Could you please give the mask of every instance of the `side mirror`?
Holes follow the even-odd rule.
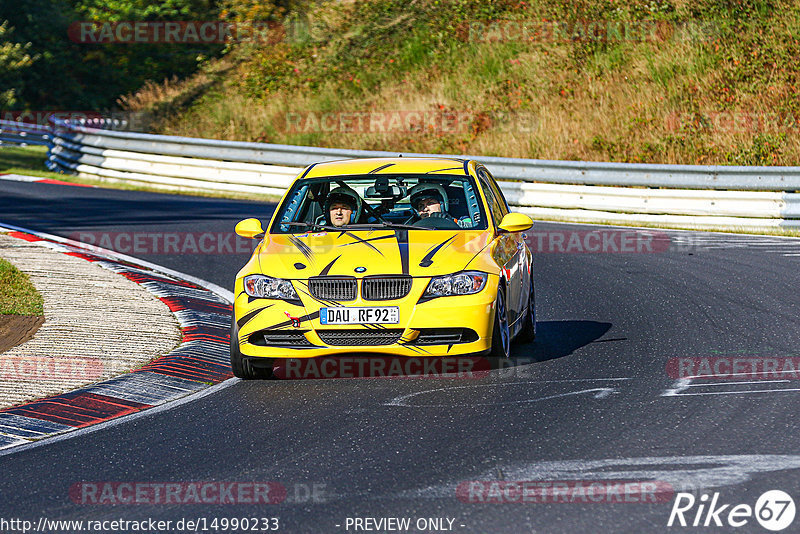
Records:
[[[505,215],[498,227],[501,232],[513,233],[525,231],[532,227],[533,223],[532,219],[528,216],[520,213],[513,213],[513,212]]]
[[[264,237],[264,231],[262,228],[261,222],[257,219],[253,218],[249,218],[241,221],[235,225],[235,233],[241,237],[253,239]]]

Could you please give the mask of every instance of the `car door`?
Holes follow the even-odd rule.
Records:
[[[524,285],[523,271],[525,271],[523,250],[524,244],[521,233],[497,233],[498,244],[495,250],[495,260],[504,270],[507,283],[506,297],[510,323],[514,324],[524,311],[523,290],[528,287]],[[478,168],[479,182],[487,201],[496,233],[502,218],[510,211],[494,180],[485,168]]]
[[[526,246],[525,235],[522,231],[513,234],[517,253],[515,260],[514,258],[517,277],[513,278],[519,289],[519,300],[518,307],[520,314],[524,313],[528,305],[528,300],[530,292],[530,286],[532,279],[532,259]],[[498,199],[505,208],[504,213],[508,213],[510,209],[506,200],[497,182],[486,169],[486,172],[490,179],[489,182]],[[514,329],[512,329],[512,334],[514,333]]]

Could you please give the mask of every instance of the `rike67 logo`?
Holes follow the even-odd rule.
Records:
[[[736,528],[747,525],[753,518],[764,528],[771,531],[782,531],[793,523],[796,511],[794,502],[791,496],[780,490],[771,490],[764,493],[756,500],[755,505],[722,503],[719,499],[720,495],[717,491],[711,497],[707,494],[702,494],[698,499],[691,493],[678,492],[666,526],[719,527],[726,525]]]

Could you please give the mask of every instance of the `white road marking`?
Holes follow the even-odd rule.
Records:
[[[797,382],[793,380],[731,380],[727,382],[712,382],[708,383],[700,382],[695,382],[695,379],[701,379],[716,378],[712,375],[696,375],[677,379],[673,382],[672,387],[666,389],[659,396],[664,397],[687,396],[719,395],[730,394],[779,393],[800,391],[800,388],[783,388],[777,387],[770,389],[735,389],[730,391],[686,392],[690,388],[694,388],[713,387],[718,386],[722,387],[726,386],[730,387],[751,385],[756,384],[760,385],[767,384],[787,384]],[[733,377],[739,376],[751,378],[755,375],[766,375],[766,371],[757,372],[739,373],[727,375]],[[796,374],[796,370],[791,371],[782,371],[780,372]],[[778,373],[769,370],[770,375]]]
[[[702,233],[691,235],[671,235],[672,244],[680,249],[689,251],[694,248],[702,250],[723,249],[754,249],[760,252],[778,254],[785,256],[800,256],[800,239],[792,236],[765,236],[761,235],[711,234]]]
[[[753,384],[776,383],[785,383],[792,382],[789,380],[759,380],[755,381],[743,381],[729,382],[709,383],[697,384],[697,386],[723,386],[730,385],[734,383],[738,385],[741,384]]]
[[[672,395],[668,395],[662,394],[662,396],[696,396],[719,395],[735,395],[761,393],[779,393],[800,391],[800,388],[789,388],[785,389],[777,389],[755,390],[729,391],[702,392],[694,393],[680,393]]]
[[[606,381],[621,381],[632,380],[629,378],[600,378],[596,379],[554,380],[541,380],[485,384],[475,384],[431,389],[398,396],[383,405],[388,406],[420,408],[443,407],[454,407],[450,404],[412,404],[407,401],[411,399],[423,395],[443,391],[451,391],[457,389],[484,387],[503,387],[527,384],[538,384]],[[594,388],[571,391],[540,397],[535,397],[510,401],[483,403],[469,403],[469,406],[495,406],[517,404],[524,404],[568,396],[590,393],[595,393],[594,398],[605,398],[612,394],[618,393],[617,388],[603,387]]]

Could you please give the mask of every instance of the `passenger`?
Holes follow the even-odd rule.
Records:
[[[410,221],[423,219],[431,217],[436,218],[442,218],[456,222],[461,228],[469,228],[473,225],[470,217],[454,218],[448,211],[448,200],[447,195],[444,189],[441,185],[430,183],[420,183],[411,189],[409,197],[411,206],[415,211],[415,215]]]
[[[444,217],[451,218],[446,212],[446,208],[443,209],[443,205],[446,205],[446,194],[441,186],[436,184],[419,184],[411,189],[410,196],[410,203],[420,219],[430,217],[432,213],[442,214],[435,217]]]

